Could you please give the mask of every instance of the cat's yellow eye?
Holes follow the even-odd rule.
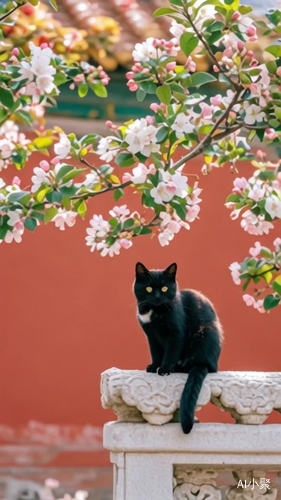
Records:
[[[148,286],[147,288],[146,286],[146,290],[149,294],[150,293],[153,291],[152,287]]]
[[[167,286],[163,286],[161,289],[162,292],[167,292],[168,291],[168,287]]]

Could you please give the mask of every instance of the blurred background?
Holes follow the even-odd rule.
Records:
[[[144,369],[149,361],[149,353],[145,338],[136,320],[136,305],[132,291],[135,263],[140,260],[149,268],[164,268],[174,261],[178,263],[178,280],[181,288],[194,288],[200,290],[212,300],[224,327],[225,341],[220,363],[220,370],[243,370],[280,371],[280,312],[278,307],[269,314],[260,314],[243,303],[241,289],[233,284],[228,267],[235,260],[242,261],[256,239],[243,231],[237,221],[232,222],[224,205],[225,198],[231,191],[234,174],[225,168],[200,178],[200,185],[203,189],[200,219],[193,223],[189,232],[183,230],[168,247],[162,248],[156,239],[149,236],[137,238],[133,247],[112,259],[90,252],[85,243],[87,221],[93,213],[107,214],[112,205],[112,194],[90,201],[86,221],[78,220],[74,227],[63,232],[50,225],[39,227],[35,233],[27,232],[22,244],[1,245],[1,339],[0,362],[0,498],[7,498],[7,487],[16,500],[37,500],[34,484],[43,484],[45,479],[51,477],[60,481],[61,491],[87,490],[91,500],[107,500],[112,498],[112,474],[108,453],[102,447],[102,425],[115,417],[111,412],[100,407],[100,373],[112,365],[124,369]],[[50,37],[67,36],[72,40],[68,56],[102,63],[110,75],[109,98],[101,101],[90,95],[81,100],[66,87],[61,94],[57,107],[49,110],[48,123],[79,134],[105,131],[103,123],[107,119],[119,122],[147,114],[148,103],[138,103],[126,87],[125,74],[131,62],[131,52],[135,43],[149,36],[169,37],[169,21],[163,18],[153,20],[152,13],[164,0],[122,0],[90,1],[60,0],[58,13],[51,12],[43,2],[38,9],[27,3],[20,13],[20,22],[6,36],[30,39],[39,36],[48,41]],[[230,421],[228,416],[209,404],[198,415],[200,421]],[[21,173],[23,179],[29,179],[33,168],[43,158],[37,155]],[[200,158],[189,165],[187,174],[200,174],[202,162]],[[252,0],[244,3],[252,4],[260,17],[264,14],[264,1]],[[238,175],[248,177],[252,168],[243,164]],[[133,194],[127,194],[126,202],[132,207],[138,207]],[[202,70],[208,70],[208,61],[198,55]],[[270,245],[277,233],[272,233],[262,241]],[[265,8],[278,7],[278,1],[268,0]],[[281,415],[276,414],[270,422],[281,422]],[[5,180],[14,177],[14,172],[5,172]],[[254,50],[259,50],[264,42],[261,38]],[[57,52],[65,49],[57,40]]]

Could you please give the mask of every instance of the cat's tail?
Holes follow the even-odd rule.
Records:
[[[208,372],[207,367],[202,365],[197,365],[192,367],[189,373],[184,389],[182,393],[180,405],[180,420],[183,432],[187,434],[191,431],[194,421],[194,414],[199,394],[204,380]]]

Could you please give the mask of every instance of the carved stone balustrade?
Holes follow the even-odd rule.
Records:
[[[176,412],[179,407],[180,397],[188,375],[179,373],[162,376],[137,370],[123,370],[112,368],[103,372],[101,380],[102,404],[104,408],[112,408],[116,414],[119,421],[132,422],[146,421],[155,425],[161,425],[169,422],[176,418]],[[201,390],[198,401],[197,410],[210,402],[231,413],[237,423],[254,424],[262,424],[274,409],[281,412],[281,372],[234,372],[228,371],[208,374]]]
[[[177,412],[183,387],[187,378],[187,374],[172,374],[164,377],[136,370],[130,371],[113,368],[102,373],[102,403],[105,408],[111,408],[116,413],[118,421],[107,423],[104,428],[104,447],[111,451],[111,460],[114,465],[114,500],[281,500],[281,424],[262,424],[274,409],[281,412],[281,373],[245,372],[222,372],[207,375],[199,396],[197,409],[210,402],[229,412],[234,418],[237,424],[213,423],[196,423],[190,434],[184,435],[177,420]]]

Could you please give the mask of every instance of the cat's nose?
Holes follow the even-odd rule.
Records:
[[[156,299],[160,298],[160,291],[157,291],[156,289],[155,294],[155,298],[158,298]]]

